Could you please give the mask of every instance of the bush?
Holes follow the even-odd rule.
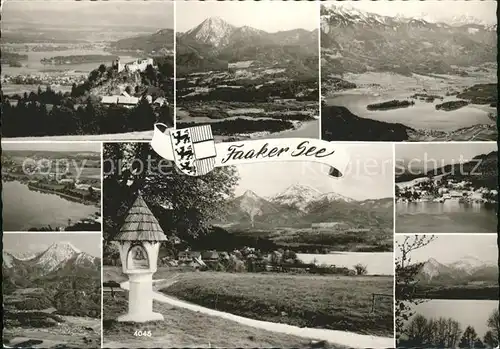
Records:
[[[354,270],[355,269],[357,275],[366,275],[367,273],[367,266],[359,263],[354,266]]]
[[[28,298],[20,302],[14,303],[15,308],[19,310],[40,310],[49,308],[53,306],[52,302],[47,296],[43,295],[38,295],[40,296]]]

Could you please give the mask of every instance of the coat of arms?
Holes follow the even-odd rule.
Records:
[[[176,130],[170,133],[173,149],[174,158],[176,164],[180,171],[187,175],[196,176],[204,175],[211,171],[215,166],[216,151],[215,144],[210,125],[204,125],[195,127]]]

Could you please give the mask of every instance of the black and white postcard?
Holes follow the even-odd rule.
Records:
[[[322,139],[333,141],[497,141],[497,1],[420,1],[416,2],[382,1],[332,1],[321,6],[321,49]]]
[[[152,125],[157,121],[173,127],[174,65],[173,1],[128,2],[118,1],[8,1],[2,7],[1,35],[2,134],[5,139],[14,138],[18,140],[150,140]]]
[[[2,143],[2,219],[3,231],[101,231],[101,144],[80,142],[72,143],[45,143],[23,142],[21,143]]]
[[[49,233],[45,234],[29,233],[3,233],[2,280],[3,302],[3,348],[101,348],[101,233]]]
[[[196,346],[285,347],[393,347],[393,162],[391,145],[342,145],[351,156],[351,162],[342,179],[328,176],[321,164],[305,162],[282,162],[242,165],[217,168],[203,176],[195,177],[179,174],[170,162],[160,161],[147,143],[107,143],[104,147],[104,284],[104,345],[108,347],[173,347]],[[128,290],[134,286],[129,281],[141,273],[152,275],[152,309],[165,320],[142,325],[123,321],[123,313],[141,315],[135,307],[137,297]],[[161,242],[154,266],[131,267],[135,262],[124,255],[123,243],[133,238],[142,242],[147,249]],[[138,338],[131,330],[148,330]],[[158,241],[164,233],[167,241]]]
[[[497,233],[498,185],[498,152],[497,144],[492,142],[484,143],[452,143],[430,144],[396,144],[395,178],[396,204],[396,234],[415,233]]]
[[[210,123],[215,136],[222,140],[240,140],[252,138],[319,137],[319,4],[315,2],[251,1],[238,2],[224,1],[188,1],[176,3],[176,127],[181,128]]]
[[[496,234],[488,235],[405,235],[397,236],[395,241],[396,267],[396,325],[397,347],[420,348],[494,348],[498,346],[500,324],[498,302],[498,251]]]

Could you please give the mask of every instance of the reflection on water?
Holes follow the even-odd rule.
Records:
[[[368,275],[394,275],[393,252],[332,252],[328,254],[304,254],[298,253],[297,257],[305,263],[313,263],[314,260],[318,264],[334,265],[338,267],[344,267],[352,269],[354,265],[360,263],[367,266],[367,271]]]
[[[460,128],[469,127],[478,124],[490,124],[495,123],[488,116],[488,112],[493,112],[495,108],[488,108],[487,106],[471,105],[452,111],[436,110],[435,106],[444,102],[456,100],[456,97],[446,97],[442,100],[438,99],[431,103],[418,100],[414,100],[416,105],[410,107],[379,111],[375,110],[371,111],[366,108],[368,104],[378,103],[394,99],[405,100],[412,94],[405,92],[382,97],[362,94],[340,94],[326,100],[329,105],[343,106],[347,108],[354,114],[361,117],[393,123],[401,123],[407,126],[418,129],[430,129],[442,131],[452,131]]]
[[[11,182],[2,182],[3,188],[2,192],[3,208],[3,229],[6,231],[25,231],[31,228],[42,227],[49,225],[53,227],[64,226],[68,225],[68,219],[75,223],[81,219],[88,217],[100,209],[92,205],[86,205],[76,202],[66,200],[55,194],[49,194],[31,190],[24,184],[17,181]]]
[[[438,318],[440,317],[451,318],[460,323],[462,331],[468,326],[473,326],[480,338],[483,338],[485,333],[488,331],[487,322],[488,318],[493,311],[498,308],[498,301],[494,300],[461,300],[431,299],[415,306],[414,307],[416,314],[420,314],[428,318]]]
[[[432,202],[400,203],[396,203],[396,233],[417,233],[421,232],[436,233],[496,233],[497,225],[496,205],[480,203],[463,203],[456,200],[448,200],[443,203]]]

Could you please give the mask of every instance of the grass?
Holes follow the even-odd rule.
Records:
[[[288,276],[272,274],[238,274],[207,272],[183,274],[177,282],[161,292],[207,307],[259,320],[285,323],[296,326],[322,328],[385,336],[393,336],[393,306],[392,297],[376,299],[375,309],[372,313],[372,293],[393,294],[393,279],[389,277],[307,276],[300,275]]]
[[[314,347],[329,348],[345,348],[338,346],[334,347],[327,343],[312,344],[310,340],[298,337],[261,330],[246,326],[227,320],[156,302],[153,305],[154,311],[162,313],[165,321],[157,321],[144,324],[124,323],[117,322],[116,318],[120,315],[126,313],[128,305],[128,292],[117,294],[114,300],[109,294],[104,294],[103,313],[103,340],[104,346],[121,347],[138,347],[142,348],[151,347],[252,347],[310,348]],[[151,331],[151,336],[134,337],[134,331]]]

